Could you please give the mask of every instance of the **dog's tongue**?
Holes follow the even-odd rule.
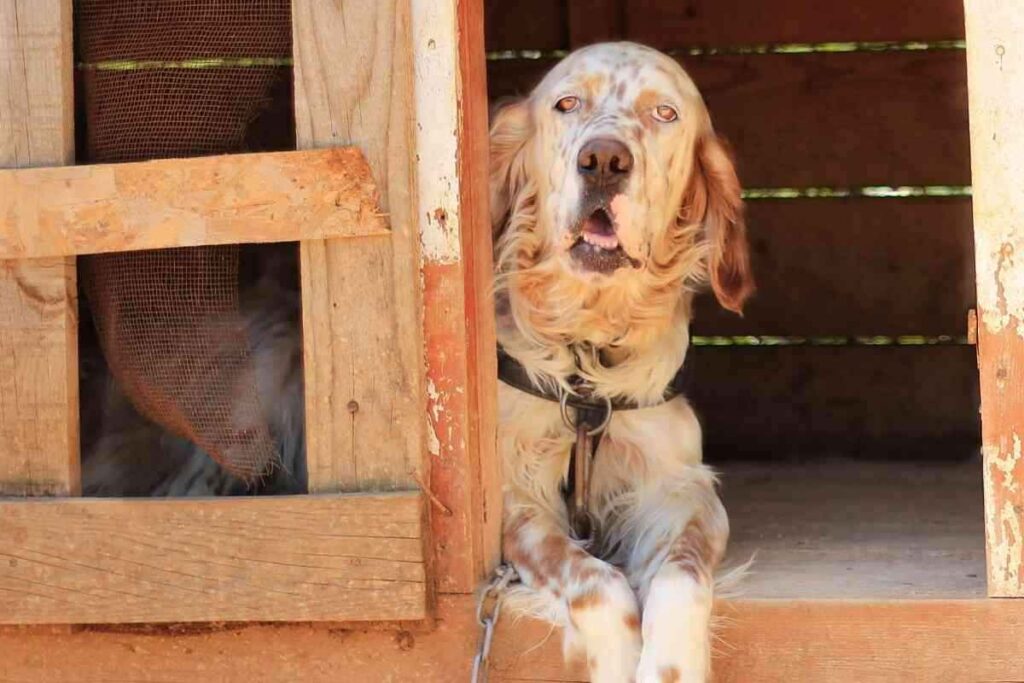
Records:
[[[610,251],[615,249],[620,245],[610,218],[604,209],[598,209],[585,220],[582,229],[582,236],[584,241],[599,248]]]

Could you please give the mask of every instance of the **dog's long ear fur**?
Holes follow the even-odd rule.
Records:
[[[532,131],[532,121],[526,100],[518,100],[500,106],[493,112],[490,134],[490,209],[493,237],[497,238],[504,228],[517,197],[527,181],[524,149]]]
[[[702,222],[707,240],[710,245],[708,275],[713,292],[723,308],[741,314],[745,302],[754,291],[755,285],[749,262],[749,252],[740,186],[730,153],[723,142],[713,132],[709,131],[697,139],[695,145],[693,175],[684,203],[690,220]]]

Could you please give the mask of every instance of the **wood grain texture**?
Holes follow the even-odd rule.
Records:
[[[354,145],[363,150],[380,188],[382,204],[389,217],[391,237],[302,242],[300,246],[305,364],[307,456],[310,492],[413,488],[423,467],[424,429],[423,357],[413,130],[414,123],[409,2],[298,0],[293,5],[297,144],[301,149]]]
[[[0,171],[0,258],[27,258],[232,243],[248,243],[388,234],[388,227],[377,206],[376,191],[367,163],[357,148],[344,148],[324,151],[251,154],[76,167]]]
[[[493,258],[489,204],[489,156],[487,78],[484,56],[484,29],[479,0],[460,0],[458,20],[460,38],[459,65],[461,84],[459,173],[461,180],[460,202],[466,227],[462,232],[463,278],[468,336],[467,343],[468,450],[472,467],[471,502],[475,543],[479,549],[476,571],[487,574],[501,559],[502,493],[501,465],[497,450],[497,384],[496,335],[492,292]]]
[[[962,38],[964,34],[963,6],[961,0],[906,0],[896,3],[885,0],[869,0],[825,6],[805,0],[692,0],[677,2],[662,0],[616,0],[625,3],[625,38],[661,48],[692,46],[731,46],[748,44],[847,41],[930,41]]]
[[[436,630],[426,632],[407,630],[342,630],[315,625],[253,626],[210,631],[148,629],[143,632],[84,630],[69,634],[41,628],[0,631],[0,648],[5,654],[0,670],[7,680],[46,683],[83,679],[100,683],[129,680],[144,683],[186,683],[202,679],[221,683],[320,682],[405,680],[432,683],[467,680],[479,633],[470,596],[441,596]],[[1024,679],[1019,643],[1024,636],[1024,602],[1009,600],[937,600],[933,601],[739,601],[719,604],[718,612],[726,618],[713,664],[715,683],[806,681],[837,683],[917,683],[921,681],[1010,681]],[[581,668],[562,665],[560,633],[528,618],[517,622],[507,611],[497,629],[490,681],[586,681]]]
[[[80,490],[79,463],[77,311],[76,269],[73,258],[50,258],[30,261],[0,261],[0,493],[8,495],[70,495]],[[0,168],[64,165],[74,161],[71,0],[0,0],[0,123]]]
[[[104,623],[258,620],[262,621],[414,619],[424,618],[426,589],[422,542],[421,494],[407,492],[394,494],[309,497],[261,497],[196,500],[116,500],[91,499],[0,502],[0,623]]]
[[[986,593],[983,498],[979,455],[952,462],[903,463],[823,458],[797,463],[723,463],[719,468],[722,498],[729,515],[730,535],[725,565],[735,566],[755,557],[751,572],[743,579],[740,597],[749,600],[899,600],[984,598]]]
[[[894,200],[853,199],[845,200],[818,199],[748,202],[747,213],[753,268],[760,287],[746,307],[742,318],[720,308],[711,296],[699,297],[693,328],[695,335],[742,335],[853,336],[918,334],[959,336],[965,334],[966,316],[975,301],[972,219],[970,198]]]
[[[500,483],[495,452],[496,384],[494,320],[490,288],[492,270],[490,232],[479,228],[488,225],[487,146],[487,109],[483,39],[483,8],[479,0],[464,0],[454,3],[430,2],[432,12],[414,15],[417,62],[418,112],[434,115],[417,140],[421,166],[419,202],[426,221],[421,225],[424,325],[426,352],[428,449],[431,455],[430,488],[447,510],[435,506],[431,519],[435,551],[434,569],[439,591],[470,593],[499,559]],[[439,112],[438,101],[451,97],[451,108]],[[423,175],[436,168],[435,178],[426,183]],[[450,46],[450,52],[434,46]]]
[[[978,417],[978,380],[973,346],[892,347],[825,347],[740,347],[691,349],[687,362],[692,364],[692,384],[686,392],[703,424],[705,458],[714,463],[733,458],[788,460],[841,455],[894,460],[963,458],[977,451],[980,440]]]
[[[969,185],[970,177],[965,63],[963,52],[875,53],[745,56],[708,56],[681,60],[707,102],[716,130],[730,142],[737,158],[740,179],[746,187],[797,187],[887,185]],[[488,63],[491,98],[526,95],[554,63],[550,60],[513,60]]]
[[[1024,455],[1021,450],[1024,431],[1024,269],[1018,255],[1024,251],[1024,81],[1024,54],[1018,41],[1024,30],[1024,17],[1018,3],[1007,0],[967,0],[966,6],[971,119],[972,166],[975,189],[974,207],[978,304],[978,355],[981,383],[989,593],[994,596],[1024,597]]]

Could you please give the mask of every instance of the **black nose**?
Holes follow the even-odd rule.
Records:
[[[622,142],[613,138],[596,138],[586,142],[578,154],[577,167],[580,174],[590,182],[595,182],[602,185],[610,181],[616,181],[624,179],[630,172],[633,166],[634,160],[627,146]]]

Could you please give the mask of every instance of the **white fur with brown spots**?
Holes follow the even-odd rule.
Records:
[[[693,295],[708,284],[723,307],[738,312],[753,290],[739,184],[729,155],[715,133],[697,87],[674,60],[652,49],[628,42],[585,47],[559,62],[527,98],[499,109],[491,124],[491,180],[499,341],[541,387],[569,389],[568,378],[578,373],[592,384],[596,395],[636,401],[642,409],[615,412],[595,456],[590,505],[600,530],[600,539],[592,548],[572,538],[561,493],[574,435],[561,418],[558,405],[502,384],[499,391],[499,443],[504,465],[504,553],[524,580],[509,603],[566,627],[566,653],[585,656],[593,682],[706,681],[710,667],[710,624],[715,572],[729,538],[727,515],[716,494],[714,474],[702,463],[700,424],[685,397],[662,401],[667,386],[686,356]]]

